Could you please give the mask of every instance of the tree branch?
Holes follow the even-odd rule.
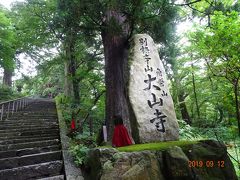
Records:
[[[171,5],[182,6],[190,6],[191,5],[199,2],[203,0],[196,0],[188,3],[178,4],[170,3]]]
[[[187,6],[193,10],[194,10],[201,13],[205,15],[209,15],[204,12],[192,7],[193,6],[188,5]]]
[[[81,124],[83,125],[89,116],[92,109],[97,103],[100,98],[106,91],[104,89],[103,91],[99,93],[99,94],[95,99],[92,106],[90,107],[92,108],[89,108],[88,112]]]
[[[226,77],[215,73],[212,68],[207,59],[205,57],[205,61],[209,69],[213,75],[213,76],[224,77]]]

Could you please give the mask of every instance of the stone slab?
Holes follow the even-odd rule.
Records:
[[[129,98],[133,113],[135,117],[132,121],[132,130],[134,139],[138,143],[144,143],[151,142],[164,141],[177,140],[179,136],[179,128],[176,117],[173,101],[168,88],[168,82],[162,61],[160,60],[157,48],[153,40],[149,35],[145,34],[138,34],[134,36],[133,41],[134,42],[131,47],[129,63],[130,71],[128,91],[129,93]]]

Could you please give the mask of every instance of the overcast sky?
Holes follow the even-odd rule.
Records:
[[[25,1],[23,0],[0,0],[0,3],[6,7],[6,8],[10,9],[10,6],[12,2],[19,1]]]

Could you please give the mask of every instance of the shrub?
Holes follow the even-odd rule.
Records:
[[[96,141],[94,136],[90,136],[90,133],[88,132],[84,132],[84,133],[76,135],[73,140],[75,142],[71,145],[70,150],[70,151],[73,155],[75,159],[75,163],[78,165],[83,165],[87,154],[90,149],[96,147]]]
[[[76,145],[77,144],[73,145],[70,147],[70,151],[73,155],[75,159],[76,160],[74,162],[78,165],[83,165],[84,162],[86,158],[86,156],[90,148],[89,148],[83,144],[78,144]]]
[[[180,130],[179,128],[180,139],[183,140],[196,140],[205,139],[205,137],[200,135],[197,129],[196,131],[196,128],[192,127],[186,123],[186,122],[182,120],[178,120],[179,126]]]

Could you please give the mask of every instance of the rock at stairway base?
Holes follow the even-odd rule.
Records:
[[[182,146],[171,146],[164,150],[153,150],[134,152],[120,152],[116,149],[112,148],[98,148],[94,149],[89,152],[86,164],[86,174],[85,179],[90,179],[113,180],[117,179],[126,180],[133,180],[137,179],[142,180],[166,180],[170,179],[173,180],[186,179],[190,180],[201,179],[210,179],[227,180],[225,179],[237,180],[237,176],[231,161],[227,154],[225,145],[216,141],[208,140]],[[201,160],[203,164],[202,164],[201,168],[199,163]],[[194,163],[198,162],[198,165],[194,165]]]

